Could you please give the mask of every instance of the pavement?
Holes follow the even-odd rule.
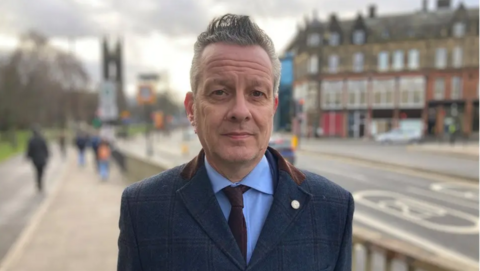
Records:
[[[116,270],[117,256],[118,223],[121,194],[125,186],[118,170],[114,166],[112,174],[107,182],[102,182],[96,173],[93,164],[92,157],[88,156],[88,162],[86,168],[79,168],[76,163],[73,149],[66,161],[66,169],[57,176],[57,186],[52,189],[30,219],[28,225],[10,248],[0,265],[0,271],[93,271]]]
[[[442,155],[449,155],[462,157],[468,159],[472,159],[478,161],[479,157],[479,146],[478,142],[474,143],[458,143],[453,145],[446,143],[442,144],[436,143],[421,144],[417,145],[412,145],[408,147],[408,150],[429,152]]]
[[[35,212],[49,194],[50,194],[57,182],[56,176],[60,175],[65,168],[66,163],[62,161],[59,150],[54,146],[50,146],[51,154],[52,154],[49,162],[45,170],[44,183],[44,193],[40,194],[36,190],[35,173],[32,164],[21,155],[16,156],[0,164],[0,261],[5,255],[10,247],[16,240]]]

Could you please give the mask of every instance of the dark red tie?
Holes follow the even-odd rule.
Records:
[[[237,187],[228,186],[223,189],[224,192],[231,204],[231,209],[230,214],[228,219],[228,223],[232,233],[235,238],[244,257],[246,260],[247,246],[247,231],[245,219],[243,213],[243,206],[244,208],[243,199],[243,193],[247,191],[250,187],[242,185],[235,186]]]

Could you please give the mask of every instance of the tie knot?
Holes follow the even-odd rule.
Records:
[[[239,185],[235,187],[229,186],[225,187],[223,190],[230,202],[232,207],[239,207],[243,208],[244,207],[243,202],[243,193],[244,193],[251,187],[248,187],[243,185]]]

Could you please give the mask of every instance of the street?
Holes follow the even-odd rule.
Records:
[[[35,179],[34,169],[30,162],[25,159],[23,155],[17,156],[0,164],[0,258],[0,262],[24,228],[29,222],[31,217],[40,204],[48,196],[56,182],[56,177],[62,169],[63,164],[56,148],[51,146],[52,154],[45,173],[44,180],[44,193],[41,194],[37,193]]]
[[[479,245],[478,247],[479,231],[478,217],[479,205],[478,183],[464,181],[452,182],[423,175],[406,174],[399,170],[382,169],[376,166],[370,166],[340,159],[327,159],[316,153],[298,151],[296,167],[320,174],[340,185],[352,193],[356,201],[355,220],[356,225],[379,231],[387,236],[399,239],[441,255],[469,263],[478,265]],[[402,150],[400,146],[388,146],[382,149],[377,146],[374,150],[374,155],[391,155],[400,154],[403,159],[414,161],[428,156],[430,160],[423,163],[430,165],[450,164],[445,170],[452,168],[462,168],[464,176],[478,175],[478,162],[451,157],[440,155],[410,153]],[[200,149],[199,140],[193,139],[188,144],[190,153],[181,156],[181,136],[175,134],[169,138],[162,137],[154,139],[155,151],[154,159],[164,159],[168,157],[169,162],[177,165],[187,161],[197,154]],[[145,153],[145,138],[130,141],[129,148],[141,153]],[[352,151],[358,155],[368,150],[371,143],[365,143],[357,142]],[[309,142],[311,148],[321,148],[325,143]],[[348,145],[340,148],[342,151],[348,149]],[[332,152],[334,145],[328,146]],[[471,171],[476,167],[476,172]]]
[[[380,231],[390,236],[395,237],[432,251],[466,261],[473,261],[478,262],[478,186],[465,183],[440,183],[435,180],[406,175],[379,169],[360,166],[324,159],[310,155],[299,154],[297,166],[324,176],[348,190],[353,194],[356,202],[355,221],[370,228]]]

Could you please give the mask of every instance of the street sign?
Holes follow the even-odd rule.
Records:
[[[147,84],[143,84],[138,86],[137,99],[138,104],[142,105],[149,104],[154,104],[155,102],[155,98],[154,91],[152,85]]]
[[[113,120],[118,118],[117,95],[117,87],[116,82],[108,81],[103,82],[99,92],[99,115],[100,119],[105,120]]]
[[[147,73],[145,74],[140,74],[138,77],[139,80],[146,81],[159,81],[160,77],[161,76],[155,73]]]

